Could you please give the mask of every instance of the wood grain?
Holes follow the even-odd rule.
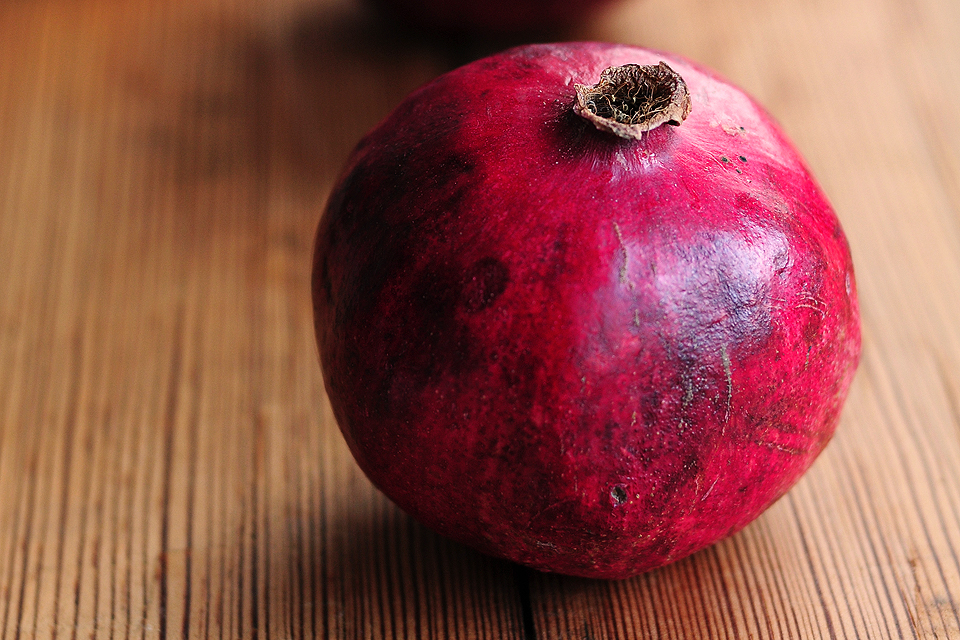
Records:
[[[797,487],[745,531],[688,559],[632,580],[607,583],[541,574],[491,559],[438,537],[397,510],[364,480],[342,441],[325,399],[312,336],[309,278],[312,235],[325,197],[353,144],[412,89],[451,67],[508,43],[424,41],[402,34],[351,0],[13,0],[0,5],[0,638],[487,638],[542,639],[960,638],[960,148],[960,5],[952,0],[627,0],[560,38],[616,40],[678,51],[721,71],[765,103],[800,147],[838,210],[854,251],[864,323],[864,358],[835,440]]]

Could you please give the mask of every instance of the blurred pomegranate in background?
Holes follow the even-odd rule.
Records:
[[[413,27],[447,32],[505,34],[545,31],[570,26],[587,17],[602,5],[609,4],[614,0],[394,0],[370,0],[376,5]]]

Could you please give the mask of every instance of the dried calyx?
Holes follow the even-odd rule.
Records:
[[[591,122],[599,129],[629,139],[640,139],[644,133],[664,124],[679,125],[688,116],[690,109],[689,92],[683,78],[662,61],[657,65],[642,65],[630,64],[609,68],[603,71],[597,84],[592,86],[577,84],[574,111]]]

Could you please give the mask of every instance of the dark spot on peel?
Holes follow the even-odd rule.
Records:
[[[571,225],[566,222],[562,222],[557,228],[552,246],[552,250],[546,262],[545,278],[548,280],[553,280],[564,274],[568,273],[571,269],[571,256],[574,251],[574,237],[575,231],[571,229]]]
[[[418,322],[411,322],[405,326],[416,326],[413,351],[410,355],[418,368],[435,374],[438,362],[447,360],[455,366],[465,354],[466,348],[465,341],[456,318],[456,304],[461,295],[461,284],[450,268],[445,265],[434,263],[423,269],[411,290],[410,310]],[[452,359],[445,358],[445,354],[454,354]]]
[[[479,356],[472,335],[466,326],[457,320],[458,306],[462,298],[463,283],[457,268],[443,263],[434,262],[423,266],[409,285],[408,294],[389,314],[390,322],[381,323],[382,341],[386,346],[382,358],[369,373],[371,385],[378,403],[377,408],[382,415],[404,413],[420,400],[424,391],[442,379],[458,378],[467,370],[477,365]],[[395,326],[404,327],[403,331],[396,330]]]
[[[384,211],[383,218],[388,222],[395,222],[394,215],[410,221],[421,221],[426,224],[437,222],[448,216],[458,214],[476,172],[476,164],[470,156],[453,151],[440,158],[425,158],[405,152],[396,156],[391,164],[380,168],[384,176],[390,176],[375,187],[381,192],[375,195],[376,202],[388,203],[388,211]],[[429,201],[420,200],[421,193],[433,194]],[[415,199],[417,206],[409,206],[409,198]]]
[[[410,264],[410,257],[404,249],[405,241],[412,233],[411,225],[398,225],[390,228],[384,228],[384,232],[370,239],[368,252],[363,256],[357,256],[359,267],[345,271],[338,290],[340,294],[336,309],[334,321],[336,329],[344,330],[369,321],[369,317],[386,286],[397,278]],[[351,229],[344,233],[345,236],[355,231]],[[335,265],[330,265],[328,271],[332,271]]]
[[[454,213],[458,211],[462,200],[468,191],[467,187],[476,174],[477,169],[475,160],[470,155],[452,152],[438,162],[439,175],[445,178],[435,178],[438,193],[446,192],[446,197],[439,198],[436,210],[439,213]]]
[[[641,415],[643,424],[647,427],[653,426],[657,421],[659,416],[661,405],[661,397],[659,392],[654,389],[649,393],[640,396]]]
[[[488,257],[477,261],[473,266],[469,268],[464,276],[460,298],[465,309],[472,314],[487,308],[491,305],[503,294],[509,282],[509,270],[503,262],[493,257]]]
[[[620,506],[627,502],[628,496],[625,485],[619,484],[611,488],[610,494],[614,507]]]
[[[816,313],[810,313],[804,323],[802,332],[804,341],[808,348],[808,352],[810,347],[818,342],[821,332],[822,318],[820,314]]]

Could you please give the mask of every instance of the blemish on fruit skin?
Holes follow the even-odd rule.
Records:
[[[690,406],[694,399],[695,392],[693,382],[687,379],[683,380],[684,394],[682,402],[682,407],[685,409]],[[680,423],[681,427],[685,425],[685,421],[681,419]]]
[[[710,494],[713,490],[720,478],[719,479],[719,475],[713,482],[704,494],[701,496],[700,501],[704,501]]]
[[[476,313],[489,307],[505,291],[510,279],[508,267],[501,261],[492,257],[488,257],[479,260],[468,269],[464,276],[460,298],[468,312]]]
[[[731,366],[731,361],[725,344],[721,349],[721,354],[723,366],[727,387],[726,410],[725,409],[724,429],[729,422],[730,417],[733,389]]]
[[[620,251],[622,252],[622,261],[619,268],[619,282],[628,286],[632,289],[634,285],[628,280],[629,260],[629,254],[625,244],[622,232],[617,222],[615,220],[612,224],[618,241]]]
[[[725,125],[721,125],[722,130],[729,135],[733,136],[737,136],[745,132],[745,128],[741,126],[737,126],[728,124],[723,124]]]
[[[620,506],[627,502],[629,496],[626,489],[626,486],[622,484],[618,484],[611,488],[610,494],[614,507]]]

